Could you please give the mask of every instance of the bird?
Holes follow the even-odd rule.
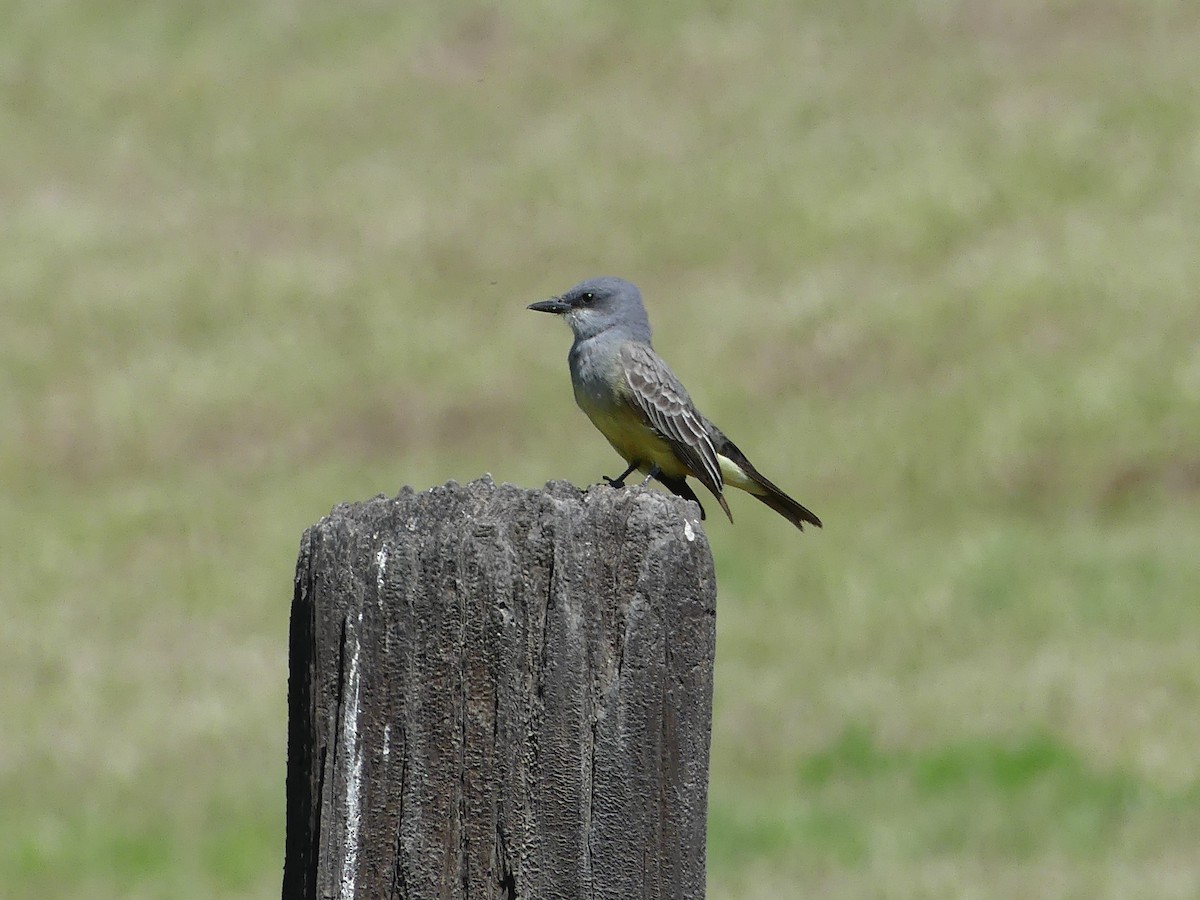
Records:
[[[803,531],[805,523],[821,528],[821,520],[760,473],[740,449],[695,407],[687,390],[651,345],[651,329],[639,288],[625,279],[608,276],[585,280],[560,295],[530,304],[527,309],[561,316],[574,334],[568,360],[575,402],[629,466],[617,477],[602,476],[607,483],[620,489],[635,470],[646,473],[643,487],[654,478],[673,493],[699,504],[704,519],[703,506],[686,479],[692,476],[711,492],[732,523],[733,517],[723,489],[729,485],[751,494]]]

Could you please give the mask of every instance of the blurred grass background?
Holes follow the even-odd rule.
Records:
[[[533,487],[553,477],[588,484],[621,464],[570,400],[565,329],[523,307],[592,274],[621,274],[641,284],[665,355],[701,405],[767,473],[826,519],[826,530],[801,536],[759,504],[733,498],[737,526],[709,519],[721,587],[709,845],[710,897],[1194,897],[1200,894],[1200,512],[1200,6],[1167,0],[843,2],[666,5],[565,3],[50,2],[0,2],[0,382],[1,572],[0,884],[8,898],[277,897],[282,857],[287,614],[299,534],[337,502],[483,474]]]

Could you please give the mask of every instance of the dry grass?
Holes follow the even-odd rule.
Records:
[[[711,897],[1190,897],[1200,891],[1196,687],[1200,362],[1199,278],[1200,18],[1188,4],[1082,3],[758,4],[754,10],[526,4],[515,8],[121,3],[1,4],[0,297],[0,392],[2,505],[0,666],[8,735],[0,744],[0,875],[8,897],[274,896],[281,864],[287,604],[300,531],[338,501],[493,472],[499,481],[594,480],[617,462],[571,404],[564,363],[567,335],[522,307],[589,274],[624,274],[643,286],[660,348],[704,407],[763,468],[827,520],[825,531],[799,538],[764,509],[735,499],[736,526],[710,522],[721,584],[710,850]]]

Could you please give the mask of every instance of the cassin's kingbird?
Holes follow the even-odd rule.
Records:
[[[759,473],[737,446],[695,408],[685,388],[651,347],[651,330],[638,287],[620,278],[604,277],[582,282],[560,296],[531,304],[528,309],[562,315],[575,336],[568,358],[575,398],[579,406],[630,466],[617,479],[604,478],[618,488],[635,469],[648,473],[644,484],[654,477],[677,495],[700,503],[685,479],[690,475],[698,479],[716,498],[732,522],[732,516],[722,490],[726,484],[748,492],[803,530],[804,522],[820,527],[820,519]]]

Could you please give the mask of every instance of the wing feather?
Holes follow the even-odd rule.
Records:
[[[621,349],[621,361],[633,404],[650,426],[675,450],[697,478],[721,500],[723,480],[715,448],[707,421],[694,407],[686,390],[660,357],[646,344],[630,343]]]

